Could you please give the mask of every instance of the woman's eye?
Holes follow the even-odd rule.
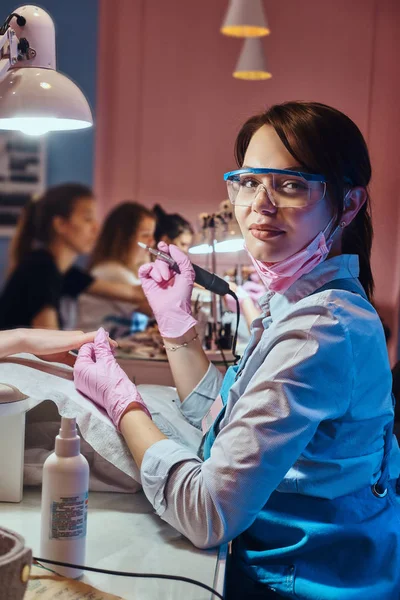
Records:
[[[252,189],[257,188],[260,184],[260,182],[259,181],[255,179],[250,177],[245,177],[247,178],[242,178],[240,181],[240,186],[245,188]]]
[[[282,189],[290,192],[297,191],[302,191],[307,189],[307,185],[304,183],[300,181],[294,180],[287,180],[283,182],[278,186]]]

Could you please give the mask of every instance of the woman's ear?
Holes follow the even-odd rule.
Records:
[[[342,226],[347,226],[351,223],[367,200],[368,195],[366,189],[363,187],[354,187],[349,190],[346,194],[344,200],[344,208],[343,213],[341,218]]]
[[[65,221],[66,221],[63,217],[59,216],[55,216],[52,221],[52,228],[53,232],[57,235],[63,235],[63,234],[65,230]]]

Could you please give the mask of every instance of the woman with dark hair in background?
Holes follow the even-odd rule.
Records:
[[[153,208],[153,211],[157,219],[157,223],[155,233],[155,240],[157,244],[161,241],[174,245],[187,254],[192,243],[194,231],[190,223],[180,215],[176,213],[172,214],[169,214],[164,211],[160,205],[156,204]]]
[[[128,301],[140,306],[144,312],[148,311],[148,304],[140,287],[123,284],[113,284],[93,277],[73,265],[79,255],[91,253],[97,237],[98,227],[95,211],[95,202],[91,189],[84,185],[71,183],[49,188],[41,198],[30,201],[24,210],[11,246],[10,272],[0,298],[0,329],[11,329],[21,327],[28,327],[60,329],[63,325],[60,310],[61,297],[65,296],[76,299],[83,291],[94,295]]]
[[[398,599],[400,586],[400,507],[398,502],[399,448],[393,440],[392,381],[382,324],[371,302],[374,284],[370,264],[372,233],[368,187],[372,173],[367,147],[359,128],[343,113],[317,102],[286,102],[247,120],[236,140],[237,169],[224,175],[248,252],[267,292],[259,302],[263,313],[252,325],[252,338],[238,366],[230,368],[224,378],[210,362],[199,343],[190,309],[194,273],[189,259],[171,244],[168,251],[181,269],[178,274],[160,260],[142,267],[139,274],[163,338],[184,415],[203,429],[204,439],[198,454],[165,437],[154,424],[137,389],[116,364],[104,330],[79,352],[74,375],[77,388],[105,409],[121,431],[141,472],[141,484],[156,513],[202,549],[233,541],[226,582],[226,600],[263,599],[280,596],[310,600]],[[118,382],[118,398],[113,392]]]
[[[138,241],[152,247],[154,243],[154,234],[156,223],[154,214],[147,207],[135,202],[124,202],[115,207],[106,218],[88,266],[91,276],[113,284],[119,283],[137,286],[141,291],[141,284],[138,274],[139,267],[148,260],[148,252],[139,247]],[[96,329],[102,325],[106,325],[110,328],[115,326],[121,336],[122,330],[129,334],[131,326],[132,315],[133,311],[143,311],[143,304],[127,303],[108,298],[100,298],[83,294],[80,298],[78,304],[78,327],[85,331]]]

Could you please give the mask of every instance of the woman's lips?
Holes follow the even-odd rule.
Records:
[[[257,239],[264,241],[278,237],[283,234],[284,234],[284,231],[276,229],[269,229],[251,228],[250,233]]]

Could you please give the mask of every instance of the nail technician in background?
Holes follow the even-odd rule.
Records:
[[[143,312],[149,315],[150,311],[141,287],[128,284],[97,279],[74,265],[79,255],[90,253],[96,241],[98,230],[95,201],[91,189],[84,185],[71,183],[49,188],[40,198],[30,201],[25,207],[11,245],[11,261],[8,278],[0,296],[0,328],[5,330],[23,327],[62,329],[66,320],[61,313],[61,301],[65,298],[76,300],[82,292],[97,296],[131,302]],[[74,328],[69,324],[69,329]]]
[[[138,270],[141,265],[148,260],[148,253],[139,247],[138,241],[150,246],[154,245],[154,234],[156,223],[154,214],[144,206],[135,202],[124,202],[119,204],[111,210],[104,222],[88,265],[89,274],[95,279],[114,284],[125,284],[138,288],[138,296],[140,300],[136,306],[134,302],[122,302],[111,298],[107,298],[85,294],[80,295],[78,302],[78,312],[77,327],[85,331],[96,329],[107,324],[115,331],[114,336],[130,333],[132,326],[132,312],[143,309],[144,303],[140,280],[138,276]],[[144,314],[140,316],[144,326],[148,321]],[[151,311],[147,305],[147,312]]]
[[[370,262],[372,231],[368,191],[371,169],[366,143],[356,125],[340,111],[318,103],[288,102],[251,118],[243,125],[236,142],[238,170],[225,174],[229,194],[251,258],[267,290],[261,301],[262,315],[252,323],[252,337],[239,365],[230,368],[224,378],[208,360],[199,343],[189,307],[194,275],[189,259],[174,246],[160,245],[178,262],[180,275],[159,259],[141,268],[142,284],[163,336],[184,416],[206,433],[198,455],[165,438],[153,423],[136,388],[116,364],[104,331],[99,332],[94,343],[82,347],[75,368],[76,387],[105,409],[121,431],[141,472],[143,489],[158,514],[202,549],[233,540],[226,582],[228,599],[291,597],[320,600],[367,598],[397,599],[400,586],[400,509],[395,484],[399,474],[399,447],[392,440],[393,413],[390,370],[381,322],[371,303],[373,284]]]
[[[157,220],[155,235],[155,240],[157,243],[161,241],[174,245],[187,254],[192,244],[194,233],[193,228],[189,222],[180,215],[175,213],[166,213],[159,204],[155,204],[152,210]]]

